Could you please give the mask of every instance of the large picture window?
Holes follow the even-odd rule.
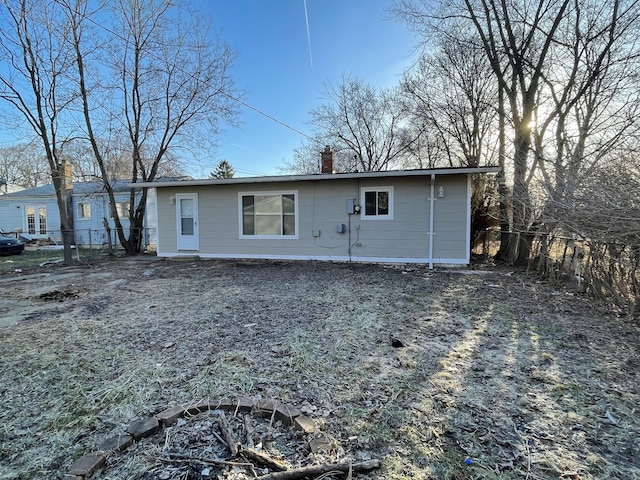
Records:
[[[292,238],[297,238],[297,192],[284,192],[280,193],[240,193],[241,223],[241,238],[273,238],[277,237]]]
[[[376,187],[366,188],[362,188],[362,193],[361,203],[363,207],[361,211],[362,218],[367,219],[393,219],[393,187]]]

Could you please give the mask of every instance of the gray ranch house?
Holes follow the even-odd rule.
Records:
[[[0,231],[22,237],[27,240],[50,240],[58,243],[62,241],[59,211],[53,184],[0,195]],[[113,217],[107,194],[101,181],[95,182],[73,182],[72,187],[71,199],[74,221],[75,244],[79,246],[101,246],[109,243],[109,237],[104,224],[105,218],[111,230],[111,244],[115,246],[119,245],[116,235]],[[128,217],[131,187],[129,181],[119,180],[112,183],[116,199],[116,207],[123,226],[128,230],[129,224]],[[154,215],[156,211],[155,204],[155,191],[150,191],[145,218],[145,244],[149,247],[155,246],[156,221]]]
[[[428,264],[430,268],[436,265],[467,265],[470,261],[471,208],[471,175],[499,172],[499,167],[453,168],[356,173],[274,176],[139,183],[134,186],[156,189],[157,255],[163,257],[196,256],[208,258],[310,260]]]

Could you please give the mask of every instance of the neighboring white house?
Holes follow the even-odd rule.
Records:
[[[279,176],[142,183],[137,185],[157,190],[157,255],[165,257],[196,255],[203,258],[247,258],[419,263],[432,265],[468,264],[470,260],[471,204],[471,175],[499,172],[499,167],[480,167],[334,174],[330,173],[294,176]]]
[[[0,231],[7,233],[12,232],[28,239],[50,239],[55,242],[61,242],[60,219],[59,210],[53,185],[48,185],[22,190],[0,196]],[[109,238],[104,223],[105,218],[111,230],[111,241],[114,246],[120,245],[116,238],[115,227],[107,193],[102,182],[74,182],[71,196],[74,220],[75,240],[77,245],[86,246],[98,246],[108,244]],[[121,180],[112,183],[119,216],[125,229],[129,228],[128,215],[131,189],[130,182]],[[147,201],[147,211],[145,215],[145,234],[142,240],[147,247],[155,245],[156,219],[155,192],[150,190]]]

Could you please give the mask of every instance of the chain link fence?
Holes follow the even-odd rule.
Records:
[[[79,260],[90,260],[108,254],[123,252],[124,250],[120,243],[115,229],[90,229],[74,229],[74,256]],[[45,234],[31,235],[15,232],[15,236],[25,241],[27,250],[53,251],[63,249],[63,232],[59,230],[47,230]],[[141,251],[155,251],[155,229],[140,229]],[[132,231],[124,228],[125,237],[130,238]]]

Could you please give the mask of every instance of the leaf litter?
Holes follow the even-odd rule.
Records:
[[[0,275],[0,371],[0,479],[46,479],[63,475],[72,462],[135,421],[175,405],[236,396],[276,400],[299,408],[321,426],[325,449],[317,449],[319,435],[304,435],[284,425],[253,417],[254,443],[289,466],[381,459],[381,468],[365,473],[352,473],[353,478],[389,479],[414,478],[474,479],[478,478],[585,479],[640,478],[639,326],[577,293],[552,287],[523,272],[483,266],[474,274],[414,267],[306,262],[239,261],[163,261],[157,258],[108,259],[89,267],[46,266],[47,275],[34,278],[29,271]],[[208,465],[198,458],[231,458],[215,434],[214,411],[185,419],[111,457],[93,478],[169,479],[174,478],[252,478],[261,472],[243,465]],[[42,302],[37,289],[54,285],[55,302]],[[243,433],[245,418],[229,416],[235,431]]]

